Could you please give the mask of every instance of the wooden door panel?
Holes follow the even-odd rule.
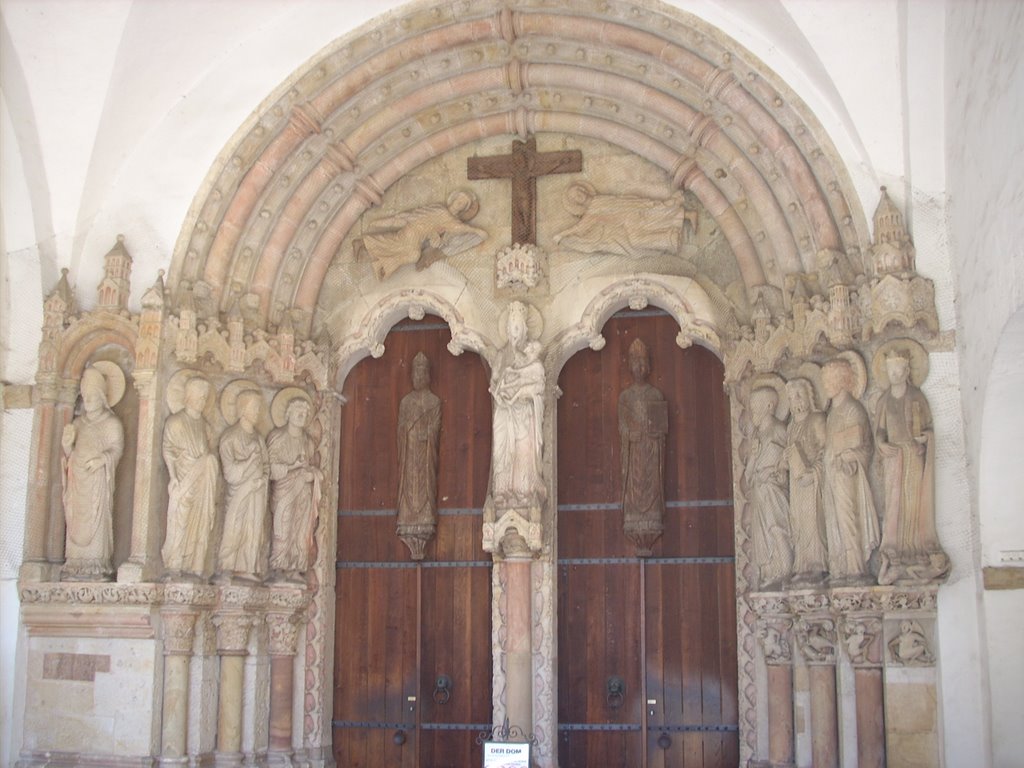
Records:
[[[351,766],[416,768],[477,767],[481,759],[475,736],[491,723],[490,559],[482,550],[482,509],[489,471],[491,406],[486,368],[474,354],[454,357],[445,349],[451,334],[439,318],[428,317],[421,321],[401,323],[388,337],[383,357],[361,361],[347,378],[344,393],[349,403],[342,409],[339,503],[334,720],[334,753],[339,768]],[[420,350],[431,360],[431,389],[442,399],[438,473],[438,523],[435,538],[426,546],[424,564],[413,563],[408,548],[396,535],[397,451],[397,415],[401,398],[411,390],[411,361]],[[435,676],[441,669],[454,679],[453,701],[438,707],[431,698]],[[473,725],[472,729],[447,730],[459,724]],[[396,732],[402,731],[404,744],[396,744]]]
[[[738,763],[734,580],[734,545],[729,412],[720,361],[701,347],[681,350],[674,344],[678,328],[670,317],[656,313],[626,313],[613,317],[602,331],[608,343],[602,353],[582,352],[566,363],[559,381],[563,394],[558,409],[559,697],[559,757],[562,765],[639,766],[645,753],[648,766],[732,766]],[[619,394],[631,384],[626,352],[635,337],[643,339],[651,351],[651,383],[661,390],[669,404],[669,429],[665,452],[665,531],[643,564],[622,530],[619,442],[617,412]],[[595,701],[593,690],[603,691],[610,645],[635,653],[637,677],[627,681],[630,705],[613,718]],[[600,731],[602,725],[633,730]]]

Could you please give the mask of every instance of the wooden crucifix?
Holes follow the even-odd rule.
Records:
[[[536,244],[537,214],[537,177],[546,175],[582,172],[582,154],[580,150],[537,153],[535,137],[531,136],[526,142],[514,141],[511,154],[485,157],[468,157],[467,175],[470,180],[493,179],[512,179],[511,225],[512,244]]]

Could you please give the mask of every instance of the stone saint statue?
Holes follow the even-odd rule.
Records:
[[[649,350],[642,340],[636,338],[629,347],[628,360],[633,383],[620,394],[618,404],[624,532],[635,545],[639,556],[650,556],[653,545],[663,534],[665,509],[664,486],[665,444],[668,431],[668,405],[662,393],[648,381],[650,370]]]
[[[423,560],[424,547],[436,530],[436,511],[439,439],[441,420],[441,399],[430,390],[430,363],[424,352],[418,352],[412,363],[412,376],[413,390],[401,399],[399,408],[397,438],[399,479],[397,505],[397,534],[407,544],[414,560]]]
[[[824,475],[826,487],[823,500],[826,528],[830,581],[837,586],[862,584],[871,580],[867,562],[879,542],[878,520],[868,479],[868,468],[872,453],[872,441],[870,423],[864,407],[853,394],[855,372],[850,362],[843,358],[834,358],[823,366],[822,376],[825,393],[832,401],[827,418],[824,458]]]
[[[163,437],[163,455],[170,477],[166,536],[162,551],[162,557],[170,578],[185,575],[201,579],[207,576],[207,555],[214,528],[218,481],[220,470],[218,460],[211,447],[210,426],[203,415],[211,390],[209,382],[199,375],[194,375],[184,384],[184,405],[165,422]]]
[[[825,525],[822,507],[823,473],[823,456],[826,437],[826,415],[815,409],[814,391],[810,380],[797,378],[786,383],[786,390],[791,412],[791,420],[788,427],[785,457],[789,472],[789,517],[793,555],[793,572],[790,583],[794,585],[813,585],[821,583],[828,573]]]
[[[509,307],[507,315],[507,342],[495,358],[489,390],[494,402],[492,464],[492,497],[499,512],[504,509],[538,507],[547,497],[542,471],[542,433],[544,409],[544,369],[540,358],[540,343],[529,340],[527,321],[528,307],[515,300]]]
[[[759,586],[761,590],[778,589],[791,574],[793,555],[791,545],[788,497],[788,469],[785,459],[787,441],[786,426],[776,415],[780,397],[772,386],[760,386],[751,391],[749,405],[753,429],[750,442],[750,452],[743,472],[753,510],[753,522],[752,537],[755,561],[760,573]]]
[[[577,181],[570,185],[565,194],[565,209],[580,219],[575,224],[554,236],[554,240],[560,247],[584,253],[604,253],[636,258],[662,254],[674,255],[679,251],[683,236],[684,220],[689,220],[691,227],[696,226],[696,214],[685,211],[682,193],[677,193],[664,200],[633,195],[600,194],[587,181]]]
[[[222,398],[222,410],[229,424],[237,419],[220,437],[219,452],[226,486],[225,513],[217,569],[218,577],[226,580],[261,581],[266,573],[269,544],[268,495],[269,461],[266,444],[256,427],[264,407],[262,392],[256,389],[244,389],[234,398],[229,388]]]
[[[882,467],[884,482],[884,521],[880,551],[879,584],[919,584],[943,578],[948,572],[949,562],[938,541],[935,526],[934,499],[934,445],[932,421],[928,401],[919,388],[910,382],[911,362],[909,350],[896,349],[884,357],[884,370],[889,386],[877,404],[875,441]]]
[[[422,270],[437,260],[464,252],[487,239],[487,233],[466,223],[475,216],[479,209],[479,203],[475,193],[459,190],[451,194],[445,204],[432,204],[405,211],[372,222],[370,232],[352,242],[356,260],[368,258],[372,261],[374,273],[379,280],[384,280],[400,267],[409,264],[414,264],[417,270]]]
[[[315,463],[315,445],[306,430],[311,408],[309,396],[299,388],[287,388],[278,393],[272,404],[273,419],[277,427],[269,435],[267,442],[270,464],[273,533],[270,564],[278,579],[300,581],[304,573],[311,568],[314,550],[314,538],[321,496],[322,472]]]
[[[125,384],[124,375],[114,363],[101,361],[85,369],[80,386],[84,412],[65,427],[62,435],[63,501],[66,524],[65,564],[62,570],[62,580],[110,581],[113,574],[113,505],[116,469],[124,448],[124,436],[122,424],[111,409],[123,395]]]

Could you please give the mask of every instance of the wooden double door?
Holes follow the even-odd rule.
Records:
[[[430,317],[400,325],[389,334],[383,358],[362,361],[348,377],[344,393],[348,402],[343,409],[338,524],[333,732],[334,755],[338,768],[473,768],[483,762],[477,736],[491,727],[491,558],[482,551],[482,512],[489,466],[491,409],[485,368],[475,355],[451,356],[445,348],[451,334],[440,319]],[[396,535],[397,451],[398,408],[402,397],[411,390],[412,357],[422,350],[431,362],[432,390],[442,398],[438,487],[439,525],[420,562],[413,561],[409,549]]]
[[[720,362],[703,348],[680,350],[674,341],[679,329],[668,315],[644,312],[613,317],[603,330],[608,343],[602,353],[580,352],[567,363],[558,382],[564,394],[558,404],[558,750],[560,767],[735,766],[738,762],[733,535],[728,408]],[[333,733],[335,759],[339,768],[398,766],[405,768],[475,768],[483,762],[477,736],[491,726],[491,560],[481,547],[482,513],[490,462],[491,404],[485,366],[472,354],[454,358],[444,349],[450,337],[445,324],[431,317],[393,329],[383,358],[361,362],[346,381],[340,463]],[[623,532],[617,404],[619,393],[631,383],[626,352],[633,338],[642,338],[651,349],[652,379],[669,404],[665,462],[666,528],[651,557],[641,559]],[[442,398],[437,533],[419,564],[396,534],[397,418],[400,399],[411,390],[411,359],[422,350],[432,362],[432,390]]]
[[[559,762],[560,768],[737,766],[738,760],[736,629],[733,515],[729,415],[721,362],[699,346],[680,351],[674,340],[679,329],[671,318],[657,311],[614,315],[602,331],[608,343],[600,353],[584,351],[570,359],[561,374],[558,431],[559,500],[558,529],[558,686]],[[627,360],[629,345],[638,337],[649,347],[652,365],[650,380],[668,400],[668,431],[665,450],[666,529],[650,557],[642,558],[624,533],[617,406],[619,394],[632,383]]]

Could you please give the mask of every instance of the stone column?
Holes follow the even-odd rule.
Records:
[[[812,763],[815,768],[838,768],[839,762],[835,653],[836,637],[835,622],[827,616],[801,616],[795,625],[795,635],[802,655],[808,666],[810,685]]]
[[[35,389],[38,399],[35,409],[31,451],[31,461],[28,487],[23,562],[20,569],[20,581],[50,581],[52,576],[47,556],[47,544],[49,521],[51,478],[52,467],[51,463],[56,427],[56,385],[49,376],[46,380],[40,380]]]
[[[162,728],[161,766],[187,765],[188,709],[190,680],[189,669],[195,635],[196,613],[172,609],[164,609],[161,614],[163,624],[164,666]]]
[[[271,659],[269,744],[268,762],[272,765],[290,765],[293,751],[294,659],[301,620],[300,616],[293,613],[272,613],[267,616],[269,628],[269,651]]]
[[[63,484],[61,464],[62,454],[61,438],[65,427],[72,422],[74,405],[78,392],[78,381],[63,378],[60,384],[55,410],[54,427],[49,433],[49,462],[46,521],[46,559],[49,565],[49,580],[57,580],[64,561],[65,539],[66,527],[62,495]]]
[[[118,568],[117,578],[119,582],[137,582],[154,579],[156,572],[156,567],[159,545],[156,518],[162,497],[158,487],[162,482],[160,475],[161,460],[159,451],[157,421],[160,417],[161,409],[157,391],[157,374],[153,371],[136,370],[133,377],[138,396],[137,446],[133,503],[131,546],[129,558]]]
[[[216,756],[216,766],[240,766],[242,762],[241,744],[242,736],[244,661],[247,651],[249,633],[256,620],[250,614],[231,612],[215,614],[213,619],[217,632],[217,647],[220,663],[219,702],[218,706]]]
[[[857,768],[882,768],[886,765],[881,653],[882,643],[882,623],[880,615],[862,614],[858,613],[845,616],[841,623],[843,646],[846,654],[854,670],[854,687],[856,720]]]
[[[886,754],[889,765],[941,765],[940,715],[934,642],[935,606],[935,587],[923,587],[918,589],[891,593],[883,599],[883,624],[885,647],[884,701]]]
[[[792,768],[794,763],[793,676],[791,642],[792,618],[785,616],[771,616],[759,620],[758,636],[767,668],[768,728],[769,740],[768,755],[770,768]]]
[[[503,561],[500,566],[506,570],[506,618],[505,653],[506,675],[506,712],[510,726],[518,726],[527,734],[533,732],[532,614],[531,566],[532,557],[527,554],[521,557],[511,557]]]

